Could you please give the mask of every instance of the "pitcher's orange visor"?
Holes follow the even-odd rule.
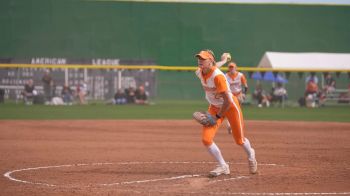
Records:
[[[201,52],[195,55],[195,56],[205,60],[208,59],[213,60],[211,61],[215,62],[215,60],[213,56],[210,52],[203,50],[204,51],[199,51]]]

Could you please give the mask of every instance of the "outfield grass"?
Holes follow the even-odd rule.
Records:
[[[207,103],[203,101],[158,101],[156,104],[144,106],[138,105],[125,105],[121,106],[111,105],[105,105],[100,103],[85,105],[61,106],[55,106],[35,105],[27,106],[23,104],[8,103],[0,105],[0,119],[191,119],[193,111],[206,110],[207,106]],[[311,109],[309,108],[291,107],[283,108],[278,107],[264,108],[259,108],[255,106],[243,106],[243,112],[246,120],[275,120],[298,121],[325,121],[346,122],[350,122],[350,106],[348,105],[342,106],[331,106]]]

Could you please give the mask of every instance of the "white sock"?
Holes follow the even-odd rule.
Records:
[[[215,158],[217,162],[219,162],[220,165],[226,165],[226,163],[222,156],[221,152],[216,144],[214,142],[209,146],[208,147],[208,152]]]
[[[251,147],[251,145],[248,139],[246,138],[244,138],[244,144],[242,146],[247,154],[249,160],[250,159],[255,159],[255,153]]]
[[[227,128],[231,129],[231,127],[229,121],[227,119],[226,124],[227,124]]]

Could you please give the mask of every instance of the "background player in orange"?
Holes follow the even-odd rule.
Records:
[[[228,65],[229,71],[225,74],[230,86],[231,92],[232,90],[233,95],[237,97],[240,103],[243,103],[246,97],[246,93],[248,89],[248,86],[246,78],[244,74],[240,72],[237,71],[237,66],[235,62],[230,62]]]
[[[202,131],[202,142],[207,147],[208,151],[216,160],[219,164],[215,169],[210,172],[210,176],[217,176],[230,173],[229,165],[225,161],[220,150],[213,140],[218,129],[225,117],[227,118],[232,128],[233,138],[238,145],[241,145],[247,154],[250,172],[254,174],[257,172],[257,163],[254,149],[252,148],[248,139],[244,137],[244,127],[243,118],[238,99],[232,94],[225,76],[224,73],[217,68],[213,52],[209,50],[204,50],[197,54],[196,55],[198,62],[198,67],[196,74],[200,80],[205,92],[206,98],[209,103],[208,112],[215,121],[215,124],[208,126],[203,126]]]

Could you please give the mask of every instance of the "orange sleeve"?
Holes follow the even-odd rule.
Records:
[[[244,86],[247,86],[247,81],[245,76],[243,75],[242,74],[241,81]]]
[[[216,87],[216,91],[217,93],[221,93],[227,91],[228,89],[226,82],[226,79],[224,75],[218,75],[214,78],[214,82]]]

